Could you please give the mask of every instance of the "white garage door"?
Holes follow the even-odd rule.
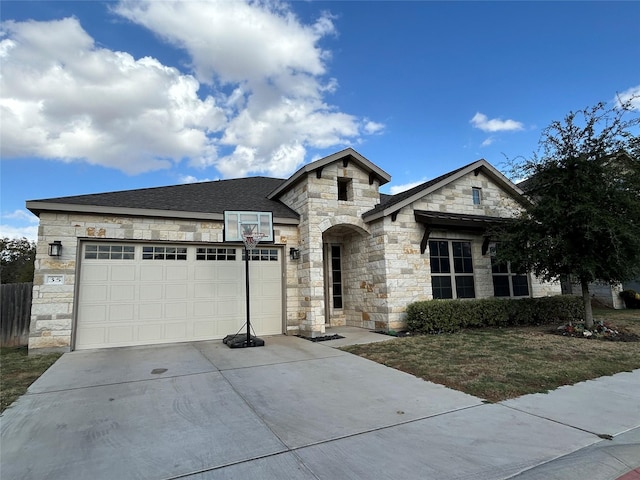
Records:
[[[242,247],[97,243],[82,244],[77,321],[75,333],[75,349],[82,349],[153,344],[198,340],[219,339],[243,329],[246,319],[245,266]],[[250,270],[251,324],[257,335],[282,334],[282,263],[280,249],[264,247],[252,250]]]

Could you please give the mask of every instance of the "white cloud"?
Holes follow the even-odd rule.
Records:
[[[24,237],[31,241],[37,241],[38,233],[38,226],[39,220],[37,216],[26,210],[19,210],[21,209],[10,212],[2,213],[2,217],[3,221],[0,224],[0,237],[13,239],[14,238],[22,238]],[[4,221],[5,219],[10,221],[11,225],[6,224]]]
[[[34,224],[37,224],[39,221],[38,217],[26,210],[16,210],[9,213],[4,213],[1,217],[8,219],[24,221]]]
[[[483,141],[481,145],[483,147],[489,146],[494,143],[495,138],[493,137],[489,137]]]
[[[277,78],[301,72],[311,75],[320,75],[325,73],[324,59],[328,54],[315,45],[319,39],[335,31],[330,17],[326,13],[313,25],[302,25],[285,3],[277,1],[183,1],[123,0],[113,9],[119,14],[138,24],[142,25],[169,42],[187,51],[193,60],[193,66],[200,81],[211,81],[215,78],[224,83],[261,82],[266,78]]]
[[[211,97],[201,100],[197,97],[198,81],[147,57],[136,60],[128,54],[95,47],[93,41],[74,17],[50,22],[5,22],[2,27],[11,38],[1,41],[6,44],[0,88],[2,94],[0,104],[3,126],[1,136],[3,157],[34,156],[72,161],[81,159],[89,163],[115,167],[130,174],[165,167],[185,156],[213,156],[216,150],[205,132],[218,130],[223,126],[224,116]]]
[[[275,1],[249,2],[212,1],[208,2],[159,2],[145,1],[122,1],[115,10],[120,14],[149,29],[172,44],[184,49],[193,61],[193,68],[199,80],[213,85],[218,84],[235,87],[227,102],[229,122],[220,138],[220,146],[232,152],[211,162],[225,177],[245,175],[252,172],[281,176],[291,173],[304,161],[308,148],[324,148],[358,142],[359,136],[379,132],[384,126],[339,111],[324,101],[324,96],[336,90],[337,80],[324,77],[326,70],[325,62],[331,53],[316,46],[323,37],[336,33],[331,16],[325,13],[312,25],[303,25],[285,3]]]
[[[630,102],[631,109],[636,111],[640,111],[640,85],[636,85],[638,86],[631,87],[625,91],[616,96],[614,101],[618,107],[623,103]]]
[[[187,184],[204,182],[208,182],[213,181],[218,179],[204,178],[200,178],[190,175],[183,175],[179,177],[179,182],[183,184]]]
[[[524,127],[522,123],[511,119],[504,120],[498,119],[490,119],[484,114],[477,112],[470,121],[474,128],[477,128],[483,131],[488,132],[515,131],[522,130]]]
[[[364,128],[363,126],[364,130],[367,134],[376,134],[381,133],[384,129],[384,124],[383,124],[365,119]]]
[[[423,179],[418,181],[400,185],[392,186],[389,188],[390,194],[394,195],[403,192],[419,185],[427,181]]]
[[[20,227],[12,225],[0,224],[0,237],[5,238],[13,239],[18,238],[26,238],[30,241],[37,241],[38,237],[38,225]]]
[[[112,11],[152,31],[157,37],[184,51],[193,76],[148,57],[136,59],[129,54],[100,48],[74,17],[50,22],[3,22],[4,37],[0,36],[0,56],[4,66],[0,82],[0,112],[3,121],[1,153],[4,158],[33,156],[68,161],[83,161],[135,173],[164,168],[186,159],[196,167],[216,167],[224,177],[259,173],[280,176],[289,174],[304,162],[309,148],[323,148],[360,142],[362,136],[381,132],[385,125],[339,111],[324,98],[338,87],[336,79],[327,77],[326,62],[331,53],[318,46],[320,39],[336,33],[330,14],[322,14],[314,23],[303,24],[286,4],[275,0],[251,1],[121,1]],[[203,99],[198,95],[201,83],[209,84],[212,94]]]

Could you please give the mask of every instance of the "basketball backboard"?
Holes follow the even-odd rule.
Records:
[[[227,242],[243,242],[243,233],[249,231],[253,233],[259,233],[264,235],[261,242],[274,242],[272,212],[238,211],[224,211],[224,240]]]

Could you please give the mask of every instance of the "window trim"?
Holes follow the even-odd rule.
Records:
[[[341,177],[337,177],[337,201],[350,201],[353,199],[352,182],[352,178]]]
[[[92,244],[84,244],[83,260],[107,260],[128,261],[135,260],[136,257],[135,246],[127,244],[102,243],[98,244]]]
[[[188,247],[184,245],[156,245],[151,244],[149,245],[143,245],[142,250],[142,261],[186,261],[188,256]]]
[[[234,247],[231,248],[227,247],[215,247],[195,246],[195,261],[235,261],[237,257],[237,249]]]
[[[512,271],[511,262],[504,262],[498,263],[496,257],[500,242],[492,242],[489,246],[489,252],[494,298],[526,298],[531,297],[531,284],[529,272],[522,274]],[[507,278],[507,281],[509,289],[509,295],[496,295],[495,277]],[[514,287],[513,280],[519,277],[523,277],[526,281],[527,291],[527,295],[514,295]],[[506,272],[496,271],[496,269],[506,267]]]
[[[249,256],[249,261],[279,261],[279,249],[271,247],[263,247],[257,246],[256,248],[251,250]],[[246,249],[242,250],[241,260],[244,262],[246,259],[245,255]]]
[[[482,192],[482,188],[478,187],[472,187],[472,201],[474,206],[481,206],[482,204],[483,199]]]
[[[429,248],[430,272],[431,276],[432,296],[435,299],[454,299],[477,298],[475,288],[475,274],[473,261],[473,242],[469,240],[449,239],[430,239],[428,244]],[[434,264],[432,260],[433,243],[439,242],[445,242],[447,246],[447,257],[443,256],[438,245],[438,254],[438,269],[443,271],[443,267],[442,259],[448,258],[448,264],[445,272],[434,272],[433,269]],[[438,290],[446,288],[451,291],[451,297],[446,297],[436,296],[436,290],[434,287],[434,278],[449,278],[449,287],[438,286]],[[459,283],[457,279],[467,279],[471,277],[471,287],[473,296],[460,296],[458,292]],[[454,243],[458,244],[468,244],[469,248],[469,257],[464,256],[454,257]],[[463,260],[467,258],[471,261],[469,265]],[[458,272],[456,267],[458,264],[461,267]],[[472,269],[465,271],[468,266]],[[456,262],[456,259],[463,259],[460,261]]]
[[[497,272],[493,269],[501,265],[494,261],[495,256],[491,256],[491,261],[492,279],[494,298],[526,298],[531,297],[531,285],[528,273],[520,274],[512,271],[510,262],[506,262],[506,272]],[[507,282],[509,289],[509,295],[496,295],[495,277],[503,278],[507,278]],[[526,280],[527,292],[525,295],[515,295],[514,279],[521,277]]]
[[[340,310],[344,309],[344,303],[343,264],[343,250],[341,245],[337,244],[331,244],[329,247],[329,257],[331,272],[331,279],[330,283],[331,293],[331,305],[334,310]],[[335,268],[334,260],[338,262],[338,268]],[[336,299],[339,299],[339,305],[336,305]],[[336,289],[340,292],[336,295]],[[337,251],[337,255],[333,252]]]

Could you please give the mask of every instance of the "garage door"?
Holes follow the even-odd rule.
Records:
[[[246,319],[245,268],[242,247],[151,244],[87,243],[82,244],[77,321],[75,333],[75,349],[83,349],[166,343],[199,340],[219,339],[243,329]],[[282,334],[282,262],[280,249],[264,247],[252,251],[250,265],[251,323],[257,335]]]

